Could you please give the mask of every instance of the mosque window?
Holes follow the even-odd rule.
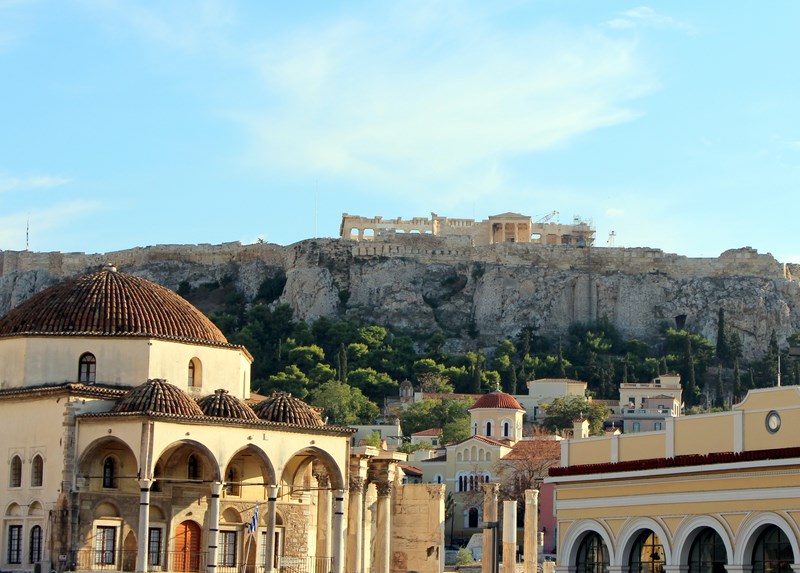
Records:
[[[41,456],[37,454],[33,458],[31,466],[31,487],[41,487],[43,483],[43,460]]]
[[[664,573],[665,557],[664,549],[659,538],[654,532],[648,530],[641,533],[634,544],[629,559],[629,573]]]
[[[117,466],[116,461],[112,456],[108,456],[104,461],[103,466],[103,472],[102,479],[103,488],[117,488]]]
[[[22,525],[9,525],[8,534],[7,564],[20,564],[22,561]]]
[[[477,528],[479,524],[479,512],[476,507],[468,508],[467,517],[467,528]]]
[[[29,552],[29,563],[36,563],[42,561],[42,530],[41,526],[37,525],[32,528],[30,533]]]
[[[193,480],[197,480],[201,479],[200,474],[200,470],[199,461],[196,455],[190,454],[187,461],[187,479]]]
[[[486,424],[486,431],[485,435],[488,437],[491,437],[492,433],[492,423],[491,421],[487,421]]]
[[[578,549],[576,568],[576,573],[607,573],[610,562],[609,560],[608,549],[602,539],[598,534],[593,532],[584,537]]]
[[[689,573],[713,573],[724,572],[727,561],[727,556],[724,544],[719,534],[709,527],[705,527],[697,535],[691,546],[689,556]]]
[[[94,355],[90,353],[85,353],[80,356],[79,363],[79,375],[78,380],[80,383],[91,384],[95,383],[96,379],[96,359]]]
[[[117,528],[113,526],[99,526],[96,528],[95,543],[95,564],[100,565],[111,565],[115,564],[116,550],[116,536]]]
[[[188,368],[188,380],[187,382],[189,387],[199,387],[202,385],[201,374],[201,364],[198,358],[193,358],[189,361]]]
[[[765,528],[758,537],[754,547],[752,561],[752,573],[791,573],[793,569],[794,557],[792,548],[788,537],[779,527],[772,525]]]
[[[21,487],[22,481],[22,462],[19,456],[15,455],[11,460],[10,467],[9,483],[9,487],[14,488]]]
[[[237,543],[237,535],[235,531],[220,531],[219,536],[220,547],[219,564],[224,567],[236,567]]]
[[[506,437],[510,437],[510,423],[506,420],[503,424],[503,436]]]

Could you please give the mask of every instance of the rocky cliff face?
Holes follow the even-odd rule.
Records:
[[[461,241],[425,236],[406,236],[366,243],[336,240],[310,240],[284,247],[270,244],[244,245],[239,244],[147,247],[105,254],[0,252],[0,315],[38,291],[62,279],[94,270],[111,261],[124,271],[145,277],[177,290],[182,282],[195,286],[214,281],[233,280],[239,290],[251,301],[264,279],[284,272],[287,279],[280,301],[290,305],[298,318],[309,320],[322,316],[345,317],[423,333],[445,331],[454,350],[486,347],[529,326],[546,335],[563,334],[570,324],[608,317],[626,337],[658,342],[661,325],[684,327],[715,341],[718,308],[725,309],[728,327],[740,333],[747,358],[760,357],[774,328],[781,343],[800,329],[800,285],[797,266],[779,264],[774,258],[746,249],[732,250],[715,259],[691,259],[650,249],[575,248],[517,244],[492,245],[476,248]]]

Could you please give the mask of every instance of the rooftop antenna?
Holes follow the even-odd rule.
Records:
[[[780,387],[781,385],[781,358],[780,354],[778,354],[777,359],[778,366],[777,373],[777,386]]]

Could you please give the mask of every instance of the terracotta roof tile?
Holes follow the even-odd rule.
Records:
[[[112,266],[101,271],[75,279],[66,280],[35,295],[11,311],[0,320],[0,336],[37,335],[72,335],[141,336],[182,340],[215,345],[228,345],[228,341],[217,327],[197,309],[173,291],[146,279],[116,271]]]
[[[507,409],[524,410],[516,399],[512,395],[497,391],[482,395],[469,410],[475,409],[490,408]]]
[[[150,379],[146,383],[134,388],[112,408],[112,413],[157,413],[193,417],[202,417],[204,413],[195,401],[190,398],[187,394],[175,386],[162,379]]]
[[[241,400],[229,394],[227,390],[221,389],[217,389],[214,394],[208,395],[196,401],[204,414],[211,417],[229,418],[245,420],[257,420],[259,419],[251,407]]]
[[[253,410],[259,418],[269,421],[295,424],[306,427],[320,427],[325,425],[318,410],[299,399],[292,397],[290,393],[275,392],[271,397],[254,405]]]

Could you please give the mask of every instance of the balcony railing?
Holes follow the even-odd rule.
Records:
[[[166,553],[167,561],[167,566],[164,570],[176,572],[197,572],[206,570],[207,560],[207,556],[206,552],[173,551]]]
[[[136,563],[137,550],[80,550],[72,552],[70,562],[72,571],[134,571]]]

